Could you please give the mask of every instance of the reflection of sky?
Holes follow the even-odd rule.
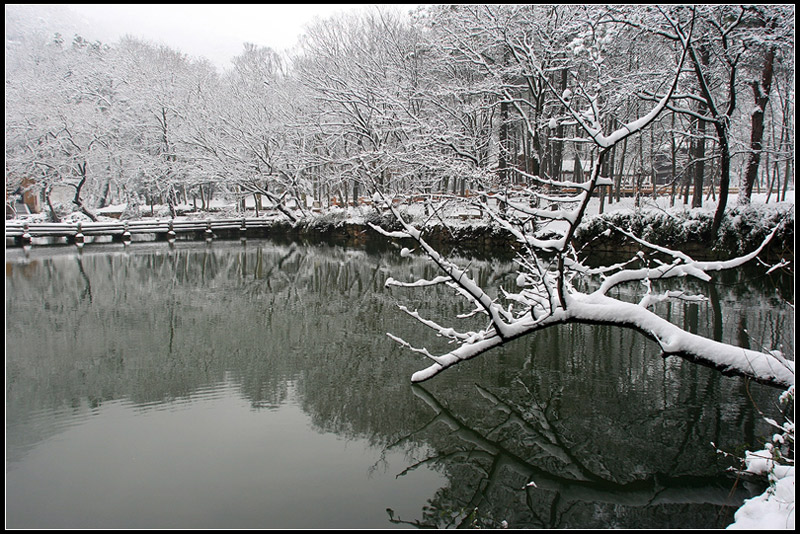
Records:
[[[386,507],[408,517],[416,517],[428,497],[444,484],[441,476],[425,468],[415,471],[414,477],[394,478],[406,465],[401,451],[386,453],[379,469],[370,469],[381,460],[381,451],[358,439],[345,440],[332,433],[319,433],[293,399],[272,410],[256,410],[236,393],[235,385],[221,385],[206,396],[189,401],[163,404],[145,409],[121,402],[110,402],[95,411],[92,417],[77,419],[72,427],[33,448],[23,460],[7,465],[7,527],[90,528],[94,527],[167,528],[343,528],[358,525],[374,528],[390,527]]]

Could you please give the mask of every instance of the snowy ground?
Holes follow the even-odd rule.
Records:
[[[432,205],[440,208],[433,216],[427,214],[424,203],[400,204],[400,213],[412,215],[414,225],[435,225],[444,223],[452,227],[481,224],[478,208],[468,208],[462,203],[442,203],[435,200]],[[655,211],[677,213],[691,209],[690,205],[684,205],[681,198],[676,198],[674,206],[670,206],[670,199],[667,195],[656,198],[645,196],[641,197],[638,208],[633,197],[624,197],[618,202],[604,204],[603,213],[609,213],[621,211]],[[750,206],[766,210],[783,210],[794,206],[795,191],[790,189],[787,193],[785,202],[778,202],[774,193],[766,204],[766,193],[753,193]],[[320,214],[321,217],[336,217],[356,223],[364,223],[366,216],[374,209],[369,206],[334,208],[324,214]],[[584,223],[600,213],[600,200],[594,196],[590,201],[584,216]],[[704,200],[702,208],[697,208],[692,210],[706,212],[712,217],[717,207],[717,200],[709,198]],[[566,227],[565,221],[555,221],[539,228],[543,231],[563,232]],[[738,194],[729,195],[727,205],[729,209],[738,205]]]
[[[734,522],[726,528],[731,529],[795,529],[794,511],[795,501],[795,485],[794,466],[784,469],[776,469],[775,472],[765,471],[758,472],[768,476],[770,480],[770,486],[763,494],[746,501],[735,514]],[[764,450],[750,455],[762,456],[769,455],[768,451]]]
[[[690,209],[691,203],[684,205],[681,198],[676,198],[674,207],[670,207],[670,200],[668,196],[662,196],[655,199],[651,197],[644,197],[640,199],[640,210],[679,211]],[[795,201],[795,191],[787,191],[785,202],[777,202],[774,193],[765,205],[766,193],[753,194],[751,200],[752,206],[761,205],[768,209],[775,209],[784,208],[789,205],[793,206]],[[635,210],[634,199],[629,197],[621,199],[619,203],[609,204],[605,202],[604,213],[623,210]],[[703,207],[696,209],[713,214],[717,207],[717,201],[709,198],[703,200]],[[593,216],[599,213],[599,201],[596,197],[590,200],[586,216]],[[738,204],[738,194],[729,195],[726,207],[730,209]]]
[[[424,203],[416,203],[409,205],[403,204],[400,212],[413,215],[415,224],[424,221],[434,225],[443,222],[451,226],[455,226],[480,223],[477,209],[465,209],[464,204],[448,203],[433,217],[426,217]],[[656,198],[650,196],[643,196],[637,209],[633,197],[625,197],[614,203],[604,202],[603,214],[619,211],[648,210],[672,212],[685,211],[691,205],[684,205],[681,198],[675,198],[675,206],[670,206],[670,199],[667,195]],[[356,207],[340,208],[332,207],[323,211],[315,210],[307,210],[314,216],[363,224],[367,215],[374,210],[371,206],[365,205]],[[778,202],[774,193],[766,204],[766,193],[753,193],[751,205],[768,209],[780,209],[795,205],[795,190],[788,190],[785,202]],[[217,199],[211,202],[212,209],[218,210],[210,216],[227,217],[242,216],[235,202],[229,200]],[[178,205],[178,212],[192,212],[184,218],[208,218],[210,213],[203,211],[194,211],[193,205]],[[599,214],[600,200],[594,196],[590,201],[583,221]],[[120,214],[127,208],[125,204],[110,206],[96,212],[101,219],[113,213]],[[703,207],[698,210],[713,214],[717,206],[716,200],[709,198],[703,200]],[[34,215],[20,215],[19,218],[35,222],[44,222],[48,220],[47,212]],[[156,218],[170,218],[167,206],[156,205],[152,210]],[[259,213],[259,217],[281,219],[285,217],[272,211],[262,209]],[[250,217],[255,215],[253,196],[248,196],[245,200],[248,211],[246,215]],[[89,220],[84,214],[75,213],[65,218],[65,221],[76,220]],[[738,204],[738,195],[731,194],[726,207],[731,208]],[[563,222],[552,223],[548,230],[558,231]],[[150,215],[150,206],[141,206],[141,213]],[[433,205],[441,205],[435,200]]]
[[[671,212],[676,211],[683,211],[690,208],[690,204],[684,205],[681,198],[675,198],[675,206],[670,206],[670,199],[667,195],[656,198],[650,196],[642,196],[640,200],[640,206],[636,208],[634,197],[624,197],[618,202],[604,204],[603,213],[608,213],[617,211],[650,210]],[[774,193],[766,204],[766,193],[753,193],[751,201],[752,206],[762,206],[766,209],[777,209],[795,205],[795,191],[787,191],[785,202],[777,202]],[[465,213],[461,212],[445,211],[445,219],[448,224],[455,224],[476,221],[464,217]],[[589,218],[600,213],[600,200],[594,196],[590,201],[584,218]],[[709,198],[704,200],[702,208],[696,209],[707,212],[713,215],[717,207],[717,200]],[[346,217],[358,220],[364,210],[359,208],[348,208]],[[412,214],[416,211],[419,215],[419,219],[425,219],[422,215],[423,208],[421,203],[407,208],[408,212]],[[738,204],[738,194],[729,195],[727,205],[728,209]],[[436,218],[432,218],[431,223],[436,224]],[[475,214],[478,210],[473,210]]]

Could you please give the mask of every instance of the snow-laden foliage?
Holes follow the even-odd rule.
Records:
[[[733,373],[742,374],[764,382],[787,386],[794,383],[794,362],[775,352],[760,352],[728,345],[692,334],[660,317],[650,310],[653,304],[669,299],[696,300],[704,297],[677,290],[657,291],[655,283],[660,280],[691,277],[706,281],[711,279],[710,273],[739,266],[755,258],[774,237],[777,227],[749,254],[726,261],[697,261],[682,252],[650,243],[621,228],[615,229],[649,251],[663,256],[667,260],[649,259],[641,251],[623,263],[598,267],[589,267],[580,262],[571,247],[565,245],[563,253],[557,248],[561,239],[543,241],[518,230],[517,235],[527,252],[518,257],[520,268],[516,288],[503,288],[502,295],[490,296],[469,276],[468,270],[449,262],[424,240],[421,231],[405,221],[399,213],[394,213],[404,230],[392,231],[373,226],[387,236],[415,239],[419,246],[442,271],[443,275],[434,279],[403,282],[391,279],[386,286],[419,288],[437,284],[445,284],[461,294],[474,308],[468,316],[485,315],[486,327],[479,330],[459,330],[454,326],[442,325],[421,316],[412,310],[402,308],[412,317],[450,341],[458,347],[445,354],[437,356],[393,336],[395,340],[432,360],[433,364],[412,376],[413,381],[427,380],[450,366],[472,358],[511,340],[547,328],[573,322],[615,325],[634,328],[658,342],[664,355],[675,354]],[[639,303],[625,302],[612,297],[613,289],[622,284],[642,288]],[[596,279],[588,284],[596,289],[586,292],[576,289],[575,282]]]
[[[674,210],[670,211],[646,210],[622,210],[586,218],[576,231],[576,240],[581,243],[588,243],[600,236],[610,228],[621,228],[651,243],[667,247],[681,247],[688,243],[693,243],[707,247],[709,253],[718,252],[725,255],[746,253],[756,248],[769,234],[774,227],[778,228],[772,244],[792,247],[794,238],[794,210],[769,208],[763,205],[736,205],[729,213],[716,235],[712,230],[713,213],[701,210]]]

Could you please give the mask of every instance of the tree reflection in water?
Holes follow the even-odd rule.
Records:
[[[452,483],[438,492],[424,511],[422,520],[406,521],[388,511],[392,522],[430,528],[499,528],[503,523],[518,528],[628,528],[648,526],[651,512],[641,513],[638,509],[662,507],[675,515],[674,526],[689,526],[698,524],[693,508],[734,509],[753,494],[727,476],[672,476],[667,473],[652,473],[628,482],[619,482],[611,472],[591,468],[585,461],[584,443],[567,437],[568,431],[559,412],[560,392],[545,398],[536,395],[521,381],[517,381],[527,401],[524,405],[504,399],[480,385],[474,386],[484,409],[491,414],[477,427],[465,417],[459,417],[422,386],[413,385],[414,394],[435,414],[423,427],[391,444],[389,448],[402,446],[408,440],[423,440],[434,445],[436,451],[411,465],[397,476],[406,476],[422,466],[437,467],[448,473]],[[606,450],[606,455],[627,454],[626,450]],[[724,525],[728,514],[722,513],[720,520]]]

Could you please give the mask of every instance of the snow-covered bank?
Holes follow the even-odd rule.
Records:
[[[400,211],[413,217],[416,222],[425,222],[429,225],[444,224],[453,227],[473,225],[481,219],[480,210],[465,203],[449,202],[434,198],[429,208],[424,202],[403,203]],[[666,196],[641,196],[637,204],[633,197],[622,197],[619,202],[604,202],[602,213],[634,212],[684,213],[688,211],[713,215],[717,204],[714,199],[706,199],[702,208],[693,208],[683,203],[682,198],[676,198],[674,205],[670,205],[670,198]],[[346,207],[331,206],[320,210],[307,211],[308,218],[332,222],[347,222],[364,225],[376,210],[371,204]],[[178,213],[188,213],[177,218],[205,218],[243,216],[237,203],[229,200],[217,199],[211,202],[211,211],[198,211],[195,206],[188,204],[175,206]],[[788,190],[784,202],[777,202],[774,194],[766,204],[766,193],[753,193],[750,205],[753,209],[762,210],[767,213],[794,208],[795,190]],[[120,204],[95,211],[99,218],[119,218],[119,214],[123,214],[123,219],[132,214],[127,204]],[[169,209],[164,205],[147,206],[137,208],[141,218],[147,218],[151,215],[161,218],[170,218]],[[584,218],[584,224],[600,214],[600,201],[595,194],[590,200]],[[19,218],[34,222],[48,221],[48,214],[43,212],[35,215],[20,215]],[[259,217],[282,219],[281,214],[263,208],[259,213]],[[560,231],[564,225],[564,221],[553,221],[544,228],[548,231]],[[256,214],[252,197],[246,197],[247,217]],[[90,219],[78,211],[63,218],[67,221]],[[738,194],[729,195],[727,206],[729,210],[738,206]]]
[[[795,485],[794,466],[783,470],[782,475],[769,474],[770,482],[770,488],[762,494],[746,501],[735,514],[735,520],[727,529],[795,529],[794,507],[795,503]],[[755,453],[749,453],[748,456],[766,454],[768,451],[759,451]]]
[[[795,529],[795,473],[793,451],[794,453],[794,423],[792,419],[780,424],[774,421],[769,421],[777,430],[770,442],[766,443],[764,449],[754,452],[747,451],[745,459],[745,472],[752,474],[766,476],[769,481],[769,487],[764,493],[746,501],[736,513],[734,522],[728,529]],[[794,405],[794,385],[781,396],[781,405]],[[791,458],[784,458],[789,451],[793,454]]]

